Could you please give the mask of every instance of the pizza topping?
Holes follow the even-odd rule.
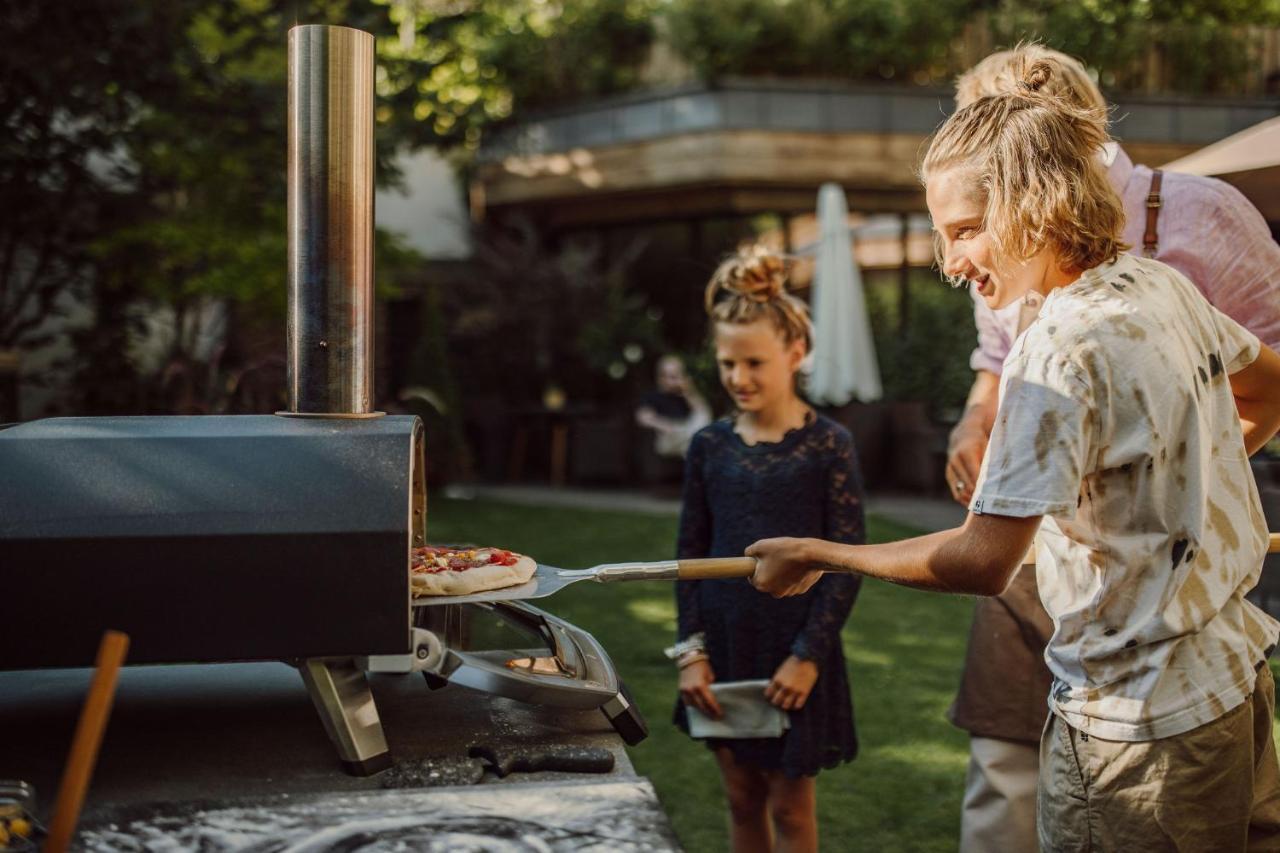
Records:
[[[519,558],[510,551],[494,548],[470,549],[451,549],[434,546],[422,546],[412,550],[411,570],[417,574],[436,574],[448,571],[455,572],[462,572],[485,565],[511,566],[516,564]]]

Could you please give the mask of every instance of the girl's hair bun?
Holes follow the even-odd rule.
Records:
[[[803,302],[786,291],[788,271],[784,258],[762,245],[757,244],[742,248],[722,262],[713,275],[705,291],[705,306],[711,322],[748,323],[767,316],[788,341],[804,339],[808,351],[812,343],[812,331],[807,308]]]
[[[763,246],[756,244],[742,249],[722,263],[713,279],[717,297],[736,295],[755,303],[767,303],[780,297],[785,291],[787,272],[783,259]]]

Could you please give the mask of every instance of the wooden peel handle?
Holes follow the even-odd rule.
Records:
[[[1268,553],[1280,553],[1280,533],[1271,532],[1269,536]],[[1034,565],[1036,561],[1035,554],[1035,546],[1034,543],[1023,560],[1023,565]]]
[[[754,573],[756,566],[756,559],[749,557],[725,557],[718,558],[684,559],[678,561],[678,577],[682,580],[721,579],[747,577]]]
[[[65,853],[70,847],[83,803],[93,772],[113,701],[119,671],[124,662],[130,638],[121,632],[109,630],[104,633],[98,651],[95,670],[79,719],[54,805],[48,833],[43,848],[43,853]]]

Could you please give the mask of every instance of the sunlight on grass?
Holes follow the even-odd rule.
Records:
[[[868,649],[854,647],[847,641],[844,645],[845,656],[851,665],[858,666],[892,667],[893,663],[892,657],[885,653]]]
[[[676,609],[673,597],[665,598],[644,598],[627,602],[626,606],[627,612],[640,621],[662,628],[669,634],[674,634],[676,623]]]
[[[872,751],[877,759],[907,763],[936,771],[957,773],[963,775],[966,769],[968,761],[968,751],[941,750],[932,742],[901,741],[892,745],[877,747]]]

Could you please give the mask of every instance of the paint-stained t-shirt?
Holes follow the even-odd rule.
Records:
[[[1125,255],[1050,293],[1036,321],[1017,339],[1004,368],[996,422],[971,508],[976,513],[1045,517],[1037,542],[1037,578],[1042,600],[1055,625],[1045,658],[1055,678],[1049,708],[1081,731],[1110,740],[1141,741],[1173,736],[1214,720],[1244,701],[1252,692],[1256,666],[1280,633],[1279,624],[1243,598],[1258,579],[1267,546],[1267,531],[1227,376],[1252,363],[1260,351],[1257,337],[1210,305],[1181,273],[1157,261]]]

